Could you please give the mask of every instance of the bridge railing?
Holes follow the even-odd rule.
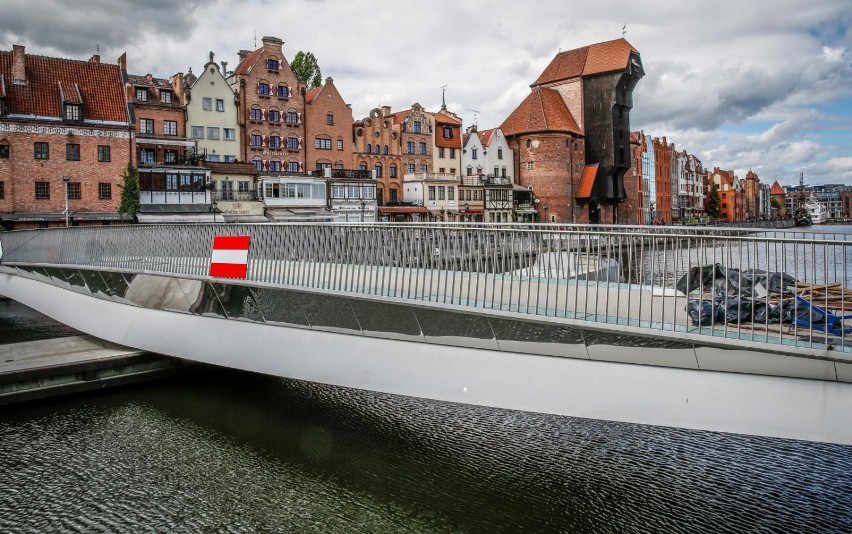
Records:
[[[852,312],[852,262],[852,239],[846,234],[759,231],[727,228],[679,227],[487,224],[311,224],[242,225],[108,226],[0,233],[0,269],[13,270],[17,266],[66,267],[208,280],[212,238],[219,235],[251,235],[246,283],[365,295],[390,299],[414,300],[495,312],[532,315],[636,328],[658,336],[714,336],[765,343],[852,351],[852,334],[841,317]]]

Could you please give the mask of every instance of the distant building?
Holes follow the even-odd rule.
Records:
[[[213,61],[214,53],[210,52],[208,60],[198,78],[190,71],[184,78],[186,89],[187,128],[190,139],[196,143],[197,149],[206,161],[229,163],[239,160],[243,162],[242,136],[238,124],[239,101],[231,86],[227,83],[223,70],[226,65],[221,66]]]
[[[500,128],[495,128],[481,131],[471,130],[467,133],[462,158],[463,169],[459,195],[465,221],[508,222],[522,220],[535,213],[534,208],[527,208],[525,213],[515,213],[513,193],[515,185],[513,181],[514,163],[514,154]],[[516,186],[525,190],[522,186]]]
[[[760,181],[758,175],[750,169],[746,175],[743,185],[743,193],[745,216],[745,220],[753,220],[760,219],[761,214],[760,201]]]
[[[788,211],[786,207],[785,197],[786,197],[784,189],[780,185],[776,179],[770,187],[770,205],[774,204],[778,205],[774,212],[771,212],[771,218],[776,219],[786,219]]]
[[[306,118],[304,122],[305,136],[308,141],[305,153],[307,162],[306,166],[309,171],[331,168],[337,170],[352,169],[354,147],[352,139],[352,131],[353,117],[351,107],[343,100],[331,77],[327,77],[324,85],[310,89],[305,95],[306,111]],[[385,170],[380,167],[379,172]]]
[[[727,222],[743,222],[745,219],[745,209],[744,192],[739,178],[734,174],[733,170],[727,171],[715,167],[709,176],[709,180],[717,186],[720,199],[720,206],[723,219]]]
[[[394,116],[389,105],[372,109],[368,116],[351,125],[352,131],[347,139],[351,139],[353,144],[353,169],[362,171],[375,170],[376,186],[376,200],[381,214],[383,206],[395,206],[402,201],[403,196],[402,192],[403,162],[401,151],[401,125],[395,123]],[[393,220],[392,214],[389,220]]]
[[[122,220],[119,212],[122,174],[132,157],[132,123],[123,91],[124,56],[115,64],[102,64],[97,54],[87,61],[56,58],[25,54],[25,46],[14,45],[12,51],[0,51],[0,224],[10,230],[63,225],[67,222],[74,225],[107,224]],[[69,213],[65,214],[66,188]]]
[[[672,224],[672,207],[673,190],[672,186],[673,178],[671,165],[674,149],[673,145],[668,143],[666,137],[653,139],[653,147],[655,154],[656,200],[656,220],[661,223]]]

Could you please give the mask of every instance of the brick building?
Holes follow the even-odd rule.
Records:
[[[389,203],[393,205],[402,201],[402,172],[403,166],[401,138],[402,126],[396,122],[389,106],[373,108],[368,116],[354,123],[350,137],[353,142],[353,167],[360,170],[376,170],[376,199],[380,212],[386,215],[396,215],[386,210],[382,211]]]
[[[0,222],[6,228],[19,229],[62,225],[66,223],[66,180],[67,184],[68,224],[105,224],[119,221],[120,189],[122,174],[130,158],[132,142],[130,117],[122,87],[122,69],[121,65],[101,63],[97,54],[87,62],[25,54],[25,46],[14,45],[12,52],[0,51]]]
[[[533,84],[531,93],[501,126],[516,153],[516,174],[520,184],[527,183],[535,188],[540,218],[557,221],[625,223],[635,222],[635,207],[619,212],[619,206],[629,199],[624,184],[624,175],[631,168],[629,112],[632,107],[632,90],[645,74],[638,51],[623,38],[557,54]]]
[[[746,220],[756,220],[760,218],[759,200],[760,196],[760,181],[758,175],[749,169],[743,184],[744,216]]]
[[[727,171],[715,167],[713,171],[709,174],[709,183],[715,183],[719,193],[721,211],[723,219],[727,222],[743,222],[745,219],[745,205],[744,192],[739,178],[734,174],[733,170]]]
[[[283,172],[292,173],[303,173],[307,170],[304,141],[305,85],[298,81],[283,53],[283,42],[279,37],[262,37],[262,46],[254,51],[239,51],[240,61],[233,74],[227,80],[239,95],[240,103],[238,118],[241,129],[243,153],[241,160],[253,163],[259,171],[261,177],[278,175]]]
[[[673,144],[668,143],[666,137],[653,139],[653,149],[655,154],[656,201],[657,221],[663,223],[668,224],[672,224],[672,156],[674,148]]]
[[[322,86],[310,89],[305,95],[306,109],[304,124],[304,138],[308,140],[305,152],[308,170],[321,170],[325,168],[340,170],[353,168],[353,154],[352,131],[353,118],[351,106],[345,102],[334,84],[333,80],[330,76]]]

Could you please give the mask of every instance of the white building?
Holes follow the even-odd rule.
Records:
[[[514,162],[514,154],[500,128],[480,131],[469,129],[462,157],[465,185],[471,177],[478,177],[483,194],[478,198],[476,187],[464,187],[464,198],[459,198],[462,205],[466,204],[477,209],[480,204],[484,210],[483,220],[489,222],[510,222],[512,218],[512,209],[513,205],[512,190]]]
[[[458,193],[459,179],[454,175],[447,173],[413,173],[403,175],[403,198],[404,202],[426,207],[428,211],[428,215],[432,221],[459,221],[463,219],[459,211]]]
[[[300,174],[282,174],[273,176],[263,176],[258,181],[258,195],[262,200],[266,208],[266,214],[269,220],[276,222],[340,222],[344,220],[340,215],[332,212],[328,207],[327,183],[324,178]]]
[[[234,92],[224,77],[219,65],[213,61],[213,53],[211,51],[210,60],[204,67],[203,71],[187,90],[187,137],[197,142],[199,152],[206,153],[206,160],[214,162],[233,162],[237,160],[241,151],[238,121],[238,101]]]

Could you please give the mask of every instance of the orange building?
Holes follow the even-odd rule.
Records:
[[[786,219],[787,215],[786,210],[786,192],[776,179],[773,183],[770,189],[770,195],[771,199],[776,199],[778,207],[778,212],[772,214],[779,219]]]
[[[653,139],[653,144],[655,156],[656,200],[656,208],[659,218],[666,224],[672,224],[672,181],[671,162],[674,145],[668,143],[666,137]]]
[[[728,171],[715,167],[709,176],[709,180],[716,185],[719,193],[720,201],[720,207],[724,221],[729,222],[743,222],[745,219],[745,197],[743,188],[741,182],[732,170]]]

